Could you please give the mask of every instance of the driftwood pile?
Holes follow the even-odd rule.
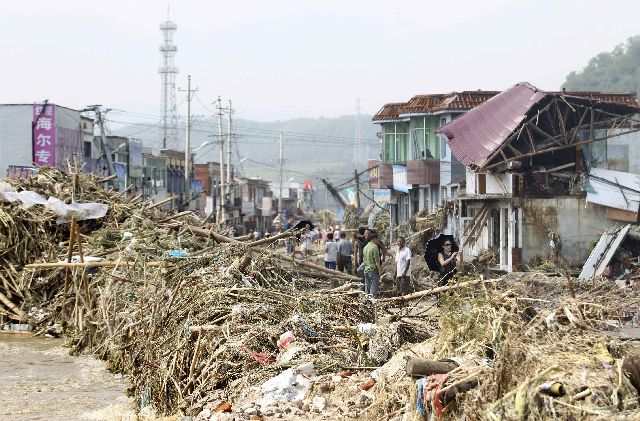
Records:
[[[15,321],[24,320],[31,306],[48,300],[58,293],[61,275],[42,278],[21,274],[22,267],[38,258],[53,260],[65,254],[70,236],[70,224],[56,224],[57,217],[54,212],[40,205],[25,209],[17,204],[0,200],[0,315]],[[139,205],[139,197],[128,197],[112,191],[106,191],[95,176],[87,174],[68,174],[52,169],[43,168],[39,171],[37,176],[26,178],[13,178],[5,181],[17,191],[31,191],[46,197],[54,197],[68,204],[72,201],[108,203],[110,207],[106,216],[99,220],[83,221],[80,230],[82,236],[104,225],[113,224],[126,220],[134,208]]]
[[[423,343],[402,349],[382,369],[370,415],[375,418],[406,412],[421,420],[442,417],[449,419],[489,419],[494,420],[616,418],[623,419],[639,411],[638,383],[628,373],[639,373],[636,351],[617,339],[617,332],[638,310],[639,297],[620,289],[608,281],[582,281],[569,286],[557,279],[536,274],[502,278],[497,282],[484,282],[481,288],[460,289],[441,297],[437,335]]]

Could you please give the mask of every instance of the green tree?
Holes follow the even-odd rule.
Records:
[[[591,59],[586,67],[580,71],[573,71],[566,78],[562,88],[573,91],[582,90],[605,91],[615,92],[628,91],[640,92],[640,36],[635,36],[628,39],[626,43],[618,45],[610,52],[602,52]]]

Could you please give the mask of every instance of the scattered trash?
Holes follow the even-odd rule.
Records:
[[[309,363],[293,368],[289,368],[278,375],[266,381],[260,386],[259,391],[262,395],[260,402],[262,406],[272,405],[278,402],[286,402],[302,400],[310,386],[310,379],[316,376],[316,372],[313,363]]]

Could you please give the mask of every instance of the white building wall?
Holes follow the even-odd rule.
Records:
[[[504,173],[498,174],[486,173],[486,194],[511,194],[512,191],[511,184],[512,177],[510,173]]]
[[[620,222],[604,218],[605,211],[604,207],[587,203],[585,198],[565,197],[544,199],[525,199],[522,237],[523,245],[523,263],[527,264],[529,260],[535,256],[546,258],[550,255],[549,238],[547,228],[559,233],[562,245],[561,254],[572,265],[582,265],[589,255],[593,244],[600,236],[605,229],[618,225],[619,227]]]
[[[0,178],[5,178],[9,165],[32,166],[32,104],[25,104],[23,105],[0,105]]]
[[[476,185],[476,174],[468,167],[466,167],[466,179],[465,194],[468,195],[475,195],[477,190]]]

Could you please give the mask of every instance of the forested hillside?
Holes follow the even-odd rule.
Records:
[[[569,90],[624,91],[640,91],[640,36],[635,36],[630,38],[624,43],[617,46],[610,52],[603,52],[590,59],[586,67],[579,71],[573,71],[566,78],[563,87]]]

